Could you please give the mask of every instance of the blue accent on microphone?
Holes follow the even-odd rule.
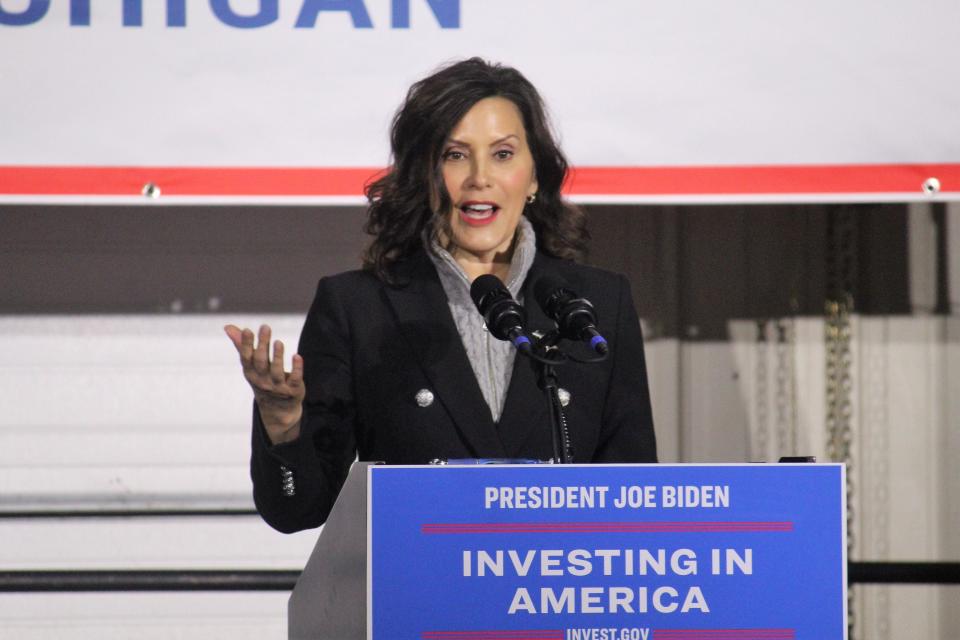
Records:
[[[522,351],[527,352],[533,348],[533,344],[528,337],[522,334],[510,340],[517,349],[517,351]]]
[[[604,337],[598,334],[592,337],[590,341],[590,344],[592,348],[596,349],[597,345],[601,343],[606,345],[607,343]]]

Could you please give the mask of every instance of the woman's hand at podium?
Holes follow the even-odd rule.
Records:
[[[284,345],[280,340],[274,341],[272,359],[270,355],[271,329],[268,325],[261,325],[256,346],[254,332],[247,328],[241,329],[234,325],[228,325],[223,328],[239,354],[244,376],[252,388],[262,421],[270,441],[274,444],[292,441],[299,437],[305,387],[303,383],[303,359],[298,353],[292,357],[292,369],[289,373],[284,370]]]

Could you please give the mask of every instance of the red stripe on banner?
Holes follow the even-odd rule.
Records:
[[[960,193],[960,163],[943,164],[781,165],[755,166],[607,167],[596,166],[574,168],[565,189],[566,195],[581,196],[597,195],[630,196],[708,195],[921,193],[926,179],[934,177],[940,181],[940,193]],[[41,196],[138,196],[147,184],[156,184],[164,196],[361,196],[365,185],[383,169],[372,167],[331,167],[309,168],[264,167],[107,167],[50,166],[0,166],[0,195]]]
[[[697,629],[674,630],[654,629],[653,634],[654,640],[778,640],[793,640],[795,636],[795,629],[718,629],[709,630]]]
[[[575,195],[652,195],[675,194],[679,195],[792,194],[896,193],[923,192],[924,181],[934,176],[940,182],[940,192],[960,192],[960,163],[948,164],[801,165],[652,167],[585,167],[572,169],[568,190]]]
[[[21,195],[87,195],[134,196],[141,195],[147,183],[156,185],[164,196],[311,196],[362,195],[365,185],[381,172],[381,168],[223,168],[123,167],[20,167],[0,166],[0,194]]]
[[[616,533],[620,532],[639,533],[668,532],[784,532],[793,530],[793,522],[602,522],[563,522],[559,523],[430,523],[421,525],[421,534],[470,534],[493,533]]]

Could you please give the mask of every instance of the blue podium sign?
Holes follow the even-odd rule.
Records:
[[[846,637],[845,477],[843,465],[821,464],[771,465],[532,465],[416,467],[372,466],[368,472],[368,638],[436,640],[839,640]]]

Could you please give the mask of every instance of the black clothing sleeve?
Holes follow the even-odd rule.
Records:
[[[255,504],[262,517],[277,530],[287,533],[319,526],[324,523],[342,486],[356,453],[354,429],[355,401],[353,396],[349,347],[349,329],[344,314],[345,308],[328,279],[320,280],[314,301],[307,316],[298,349],[304,361],[304,381],[306,390],[299,436],[295,441],[273,445],[269,442],[255,402],[251,466]],[[284,495],[282,487],[283,466],[292,473],[295,495]]]

